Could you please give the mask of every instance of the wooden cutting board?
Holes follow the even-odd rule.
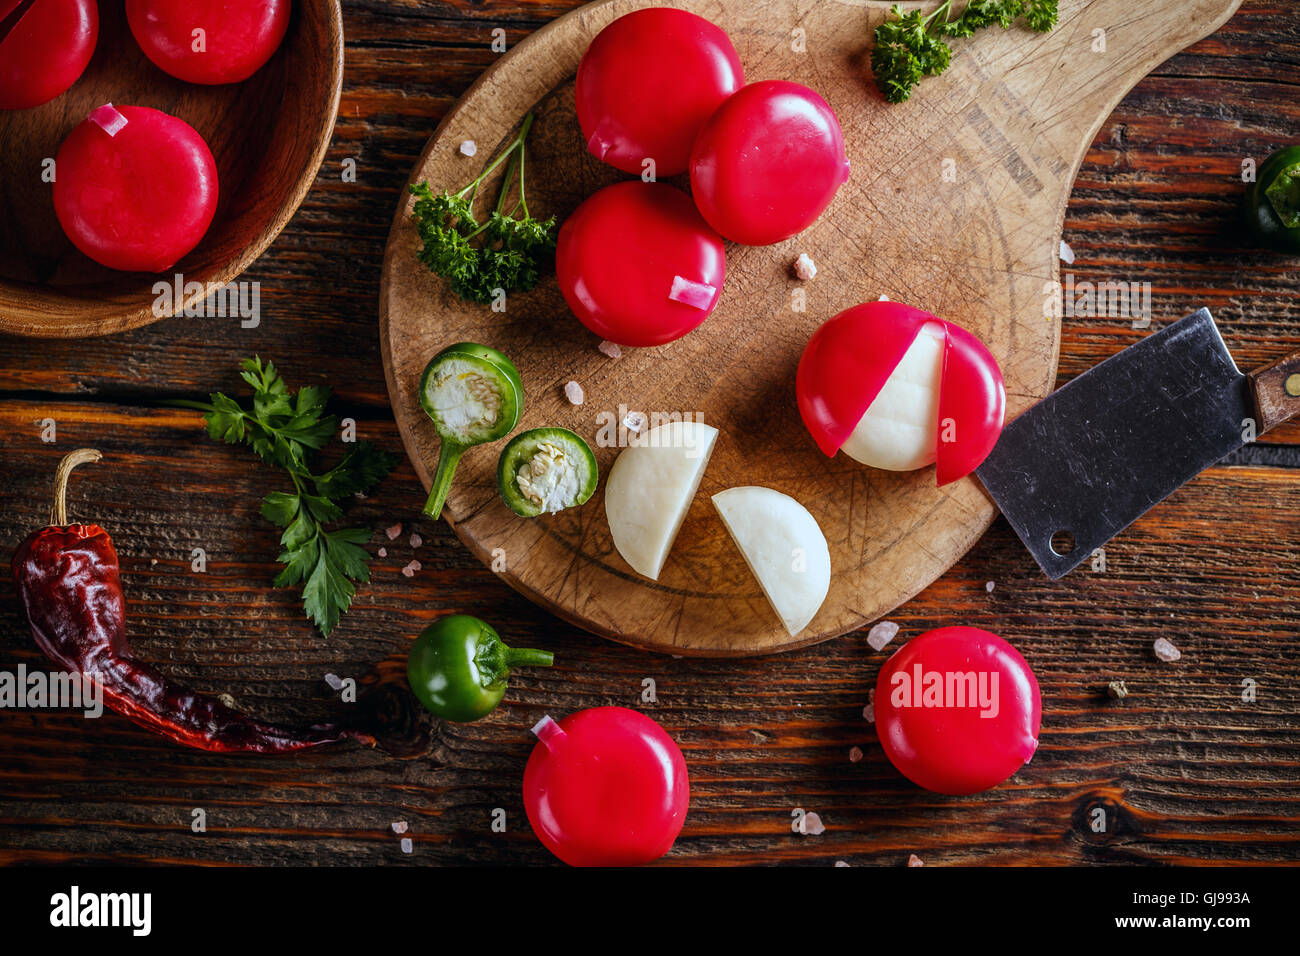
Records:
[[[710,465],[658,583],[636,575],[611,546],[601,489],[585,507],[530,521],[513,515],[495,492],[495,466],[501,443],[467,452],[444,512],[465,544],[518,591],[569,622],[617,641],[678,655],[755,656],[815,643],[868,624],[910,598],[956,562],[984,532],[997,512],[973,477],[937,490],[932,467],[908,474],[886,473],[820,454],[801,424],[794,398],[794,371],[803,346],[819,324],[846,307],[887,295],[956,322],[982,337],[1003,367],[1011,418],[1051,391],[1061,328],[1049,315],[1057,289],[1059,240],[1066,202],[1082,158],[1104,118],[1141,77],[1170,55],[1215,30],[1241,0],[1061,0],[1061,21],[1050,35],[995,28],[956,42],[949,72],[923,82],[907,104],[888,106],[873,86],[869,64],[872,34],[889,3],[689,0],[675,4],[715,21],[731,35],[751,81],[784,77],[818,89],[840,116],[854,173],[819,222],[794,239],[761,249],[728,244],[728,275],[719,308],[701,327],[677,342],[608,359],[595,349],[599,341],[570,314],[552,276],[528,293],[511,295],[505,314],[461,301],[419,263],[409,200],[400,205],[387,247],[380,302],[382,347],[392,404],[410,457],[427,488],[438,453],[438,437],[418,404],[419,375],[434,353],[454,341],[477,341],[503,350],[521,367],[527,398],[521,429],[559,423],[589,438],[605,475],[620,449],[596,445],[600,424],[621,410],[694,413],[722,431]],[[469,182],[531,109],[538,115],[528,144],[529,208],[563,218],[596,189],[625,177],[588,156],[575,116],[572,79],[589,41],[610,21],[653,0],[604,0],[565,15],[518,44],[479,79],[436,129],[411,177],[442,190]],[[833,580],[826,602],[808,628],[793,639],[784,631],[709,502],[710,494],[744,483],[771,486],[800,500],[820,523],[830,546]],[[801,251],[815,258],[817,278],[800,284],[790,267]],[[585,404],[574,408],[562,393],[569,379],[584,386]],[[458,145],[471,138],[479,147],[473,160],[460,155]],[[804,312],[793,308],[799,287],[807,297]]]

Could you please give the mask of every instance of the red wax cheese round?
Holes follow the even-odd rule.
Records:
[[[721,238],[704,222],[688,196],[670,185],[634,180],[608,186],[589,197],[563,224],[557,237],[556,272],[560,288],[571,309],[588,328],[605,339],[624,346],[639,347],[659,345],[681,337],[702,323],[716,306],[725,276],[725,251]]]
[[[557,723],[547,716],[534,729],[540,739],[527,762],[523,784],[525,807],[531,826],[544,845],[562,861],[574,866],[622,866],[643,864],[659,858],[671,848],[683,825],[689,802],[687,767],[679,748],[655,721],[633,710],[619,707],[602,707],[575,712]]]
[[[1036,749],[1041,717],[1040,689],[1027,662],[1010,644],[988,631],[955,625],[930,631],[908,642],[888,660],[880,672],[874,695],[875,724],[884,751],[898,770],[919,786],[944,794],[960,795],[976,793],[999,784],[1029,761]]]
[[[624,15],[602,30],[589,47],[580,64],[575,83],[576,113],[590,152],[599,159],[625,172],[642,174],[646,158],[654,160],[656,175],[669,177],[686,171],[693,142],[701,126],[724,100],[743,85],[743,69],[728,35],[710,21],[686,11],[666,8],[651,8]]]
[[[90,258],[112,269],[155,272],[168,269],[198,244],[212,221],[218,198],[218,176],[213,156],[201,136],[186,122],[152,108],[106,105],[93,110],[88,118],[72,130],[58,151],[53,198],[57,217],[72,243]]]
[[[96,46],[98,31],[98,8],[94,0],[37,0],[19,18],[7,35],[0,39],[0,109],[14,110],[32,108],[59,96],[75,83],[89,62]],[[23,0],[0,0],[0,22],[14,13]]]
[[[804,231],[826,208],[850,173],[842,132],[833,110],[817,92],[798,84],[781,80],[752,83],[727,99],[702,128],[694,144],[690,162],[691,192],[705,220],[724,237],[743,244],[767,246]]]
[[[800,360],[796,378],[796,395],[802,419],[821,450],[831,457],[862,427],[873,425],[865,417],[915,341],[929,327],[937,330],[942,340],[938,381],[938,397],[930,423],[937,483],[942,486],[967,475],[983,462],[1001,435],[1005,413],[1005,388],[999,366],[982,342],[968,331],[916,308],[892,301],[877,301],[849,308],[828,320],[813,334]]]
[[[248,78],[269,60],[285,36],[291,12],[291,0],[126,0],[126,13],[132,33],[148,58],[163,71],[186,82],[209,85],[239,82]]]

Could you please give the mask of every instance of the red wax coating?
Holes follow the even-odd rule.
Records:
[[[623,346],[640,347],[659,345],[677,339],[700,325],[717,305],[725,277],[725,250],[721,238],[707,225],[686,195],[670,185],[636,180],[617,183],[592,194],[564,223],[557,238],[556,271],[560,289],[573,312],[590,329],[603,338]]]
[[[940,427],[936,463],[936,481],[940,487],[967,475],[983,462],[1001,435],[1005,412],[1005,389],[999,366],[982,342],[966,330],[913,307],[893,301],[877,301],[852,307],[831,318],[814,333],[803,353],[796,376],[796,395],[802,419],[822,452],[832,457],[851,435],[926,322],[938,322],[945,328],[945,345],[938,414]]]
[[[100,264],[119,270],[156,272],[169,269],[201,240],[213,218],[218,200],[218,176],[213,156],[202,137],[184,121],[149,107],[100,107],[67,136],[56,157],[56,175],[53,196],[56,214],[66,234],[76,247]]]
[[[1000,784],[1029,760],[1037,748],[1041,717],[1039,686],[1027,662],[1011,645],[990,631],[955,625],[930,631],[906,643],[882,667],[874,694],[875,725],[884,751],[898,770],[919,786],[944,794],[961,795],[979,792]]]
[[[540,739],[526,766],[523,784],[525,807],[531,826],[544,845],[562,861],[574,866],[628,866],[651,862],[670,850],[683,825],[689,802],[689,785],[686,764],[679,748],[655,721],[633,710],[619,707],[602,707],[577,712],[556,723],[546,720],[536,728]]]
[[[589,47],[580,64],[576,79],[575,92],[578,119],[591,154],[625,172],[641,174],[645,158],[653,158],[658,176],[676,175],[686,171],[694,138],[705,121],[724,100],[743,85],[743,69],[731,41],[721,29],[702,17],[678,9],[650,8],[625,15],[604,28]]]
[[[0,109],[16,110],[36,107],[62,94],[76,82],[89,62],[96,46],[98,31],[98,8],[94,0],[38,0],[19,18],[9,33],[0,39]],[[23,0],[0,0],[0,22],[16,11]]]
[[[131,30],[146,56],[163,71],[186,82],[209,85],[239,82],[248,78],[269,60],[284,38],[291,13],[291,0],[126,0],[126,13]]]
[[[842,132],[833,110],[817,92],[798,84],[781,80],[751,83],[725,101],[702,128],[694,144],[690,162],[691,191],[704,218],[725,238],[748,245],[771,245],[805,230],[824,211],[850,173]]]

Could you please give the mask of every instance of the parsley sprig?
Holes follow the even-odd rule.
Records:
[[[342,517],[341,500],[369,490],[394,468],[396,456],[359,441],[332,468],[318,475],[309,468],[309,459],[338,431],[339,419],[324,412],[331,389],[308,385],[291,394],[272,362],[255,357],[241,362],[241,377],[252,388],[252,402],[246,407],[223,393],[211,393],[209,403],[176,400],[170,404],[203,411],[209,436],[230,444],[247,443],[265,463],[284,469],[293,481],[293,492],[271,492],[262,501],[261,514],[283,531],[278,561],[285,566],[273,582],[276,587],[303,585],[304,612],[326,636],[352,604],[356,582],[367,583],[369,554],[364,548],[372,531],[361,526],[326,531],[325,525]]]
[[[872,66],[878,87],[889,103],[900,103],[909,99],[913,88],[925,77],[942,74],[950,64],[952,51],[945,38],[969,38],[979,29],[996,24],[1007,30],[1021,17],[1035,32],[1049,32],[1058,20],[1058,0],[970,0],[960,16],[952,17],[953,0],[946,0],[927,17],[918,10],[905,12],[895,3],[887,19],[875,30],[875,43],[872,54]]]
[[[525,187],[525,142],[534,119],[531,113],[523,121],[519,135],[471,182],[458,191],[435,194],[426,182],[409,187],[416,198],[412,214],[423,245],[418,257],[431,271],[448,279],[453,291],[462,298],[484,304],[490,303],[501,292],[531,290],[553,259],[556,240],[556,219],[535,220],[528,211]],[[484,223],[477,218],[474,209],[481,184],[504,162],[508,162],[496,204]],[[509,209],[505,208],[517,180],[517,199]]]

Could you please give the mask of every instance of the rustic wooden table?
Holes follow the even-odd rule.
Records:
[[[262,325],[242,330],[237,320],[176,318],[117,338],[63,342],[0,340],[0,548],[6,555],[42,519],[54,464],[71,447],[97,445],[108,458],[73,481],[72,514],[103,523],[117,539],[137,648],[181,678],[274,719],[315,721],[340,712],[322,675],[355,676],[386,733],[387,750],[348,749],[293,758],[222,758],[179,749],[112,715],[93,722],[65,712],[0,712],[0,862],[530,864],[553,862],[526,825],[519,784],[536,718],[609,703],[642,708],[679,740],[692,771],[691,815],[667,863],[902,864],[913,851],[930,864],[1286,862],[1300,860],[1300,666],[1293,644],[1300,629],[1300,496],[1294,494],[1300,427],[1289,426],[1193,482],[1111,544],[1105,569],[1047,582],[1003,520],[950,572],[893,615],[905,638],[953,621],[989,628],[1011,638],[1034,666],[1044,695],[1041,746],[1031,765],[996,790],[966,799],[935,796],[912,787],[885,760],[861,711],[882,659],[859,633],[780,657],[743,661],[670,660],[603,642],[541,613],[475,562],[444,525],[417,518],[423,494],[408,463],[351,513],[389,550],[341,626],[324,640],[301,617],[297,594],[270,589],[277,534],[256,512],[269,475],[246,451],[209,442],[195,413],[158,408],[158,400],[237,388],[236,363],[253,352],[276,360],[292,384],[335,384],[339,411],[358,420],[361,436],[400,451],[385,391],[375,319],[381,258],[399,189],[435,123],[492,58],[491,29],[503,26],[512,43],[575,3],[484,0],[472,4],[377,0],[346,4],[347,61],[345,93],[332,147],[314,188],[294,221],[245,278],[262,283]],[[1075,186],[1065,226],[1077,281],[1151,281],[1157,323],[1209,305],[1243,368],[1300,346],[1298,261],[1251,249],[1236,226],[1242,164],[1296,138],[1300,5],[1250,0],[1222,30],[1162,66],[1124,100],[1099,133]],[[554,648],[557,666],[516,676],[504,706],[477,725],[436,724],[419,715],[403,685],[409,639],[433,616],[455,610],[487,617],[519,645]],[[1061,383],[1143,335],[1122,319],[1064,319]],[[0,670],[41,666],[7,580],[0,588]],[[818,811],[828,830],[816,838],[790,832],[793,807]],[[1156,661],[1151,643],[1170,636],[1184,653],[1175,665]],[[404,856],[389,823],[408,820],[414,850]],[[1125,701],[1105,697],[1111,678],[1129,682]],[[191,572],[193,548],[206,549],[206,573]],[[1107,809],[1106,832],[1090,829],[1094,807]],[[58,443],[42,442],[42,420],[54,419]],[[191,832],[194,809],[206,811],[207,832]],[[644,679],[655,680],[657,702],[641,701]],[[399,521],[404,535],[389,543],[381,530]],[[346,159],[356,160],[357,182],[340,177]],[[495,808],[506,811],[505,833],[491,828]],[[414,556],[423,567],[412,579],[399,572]]]

